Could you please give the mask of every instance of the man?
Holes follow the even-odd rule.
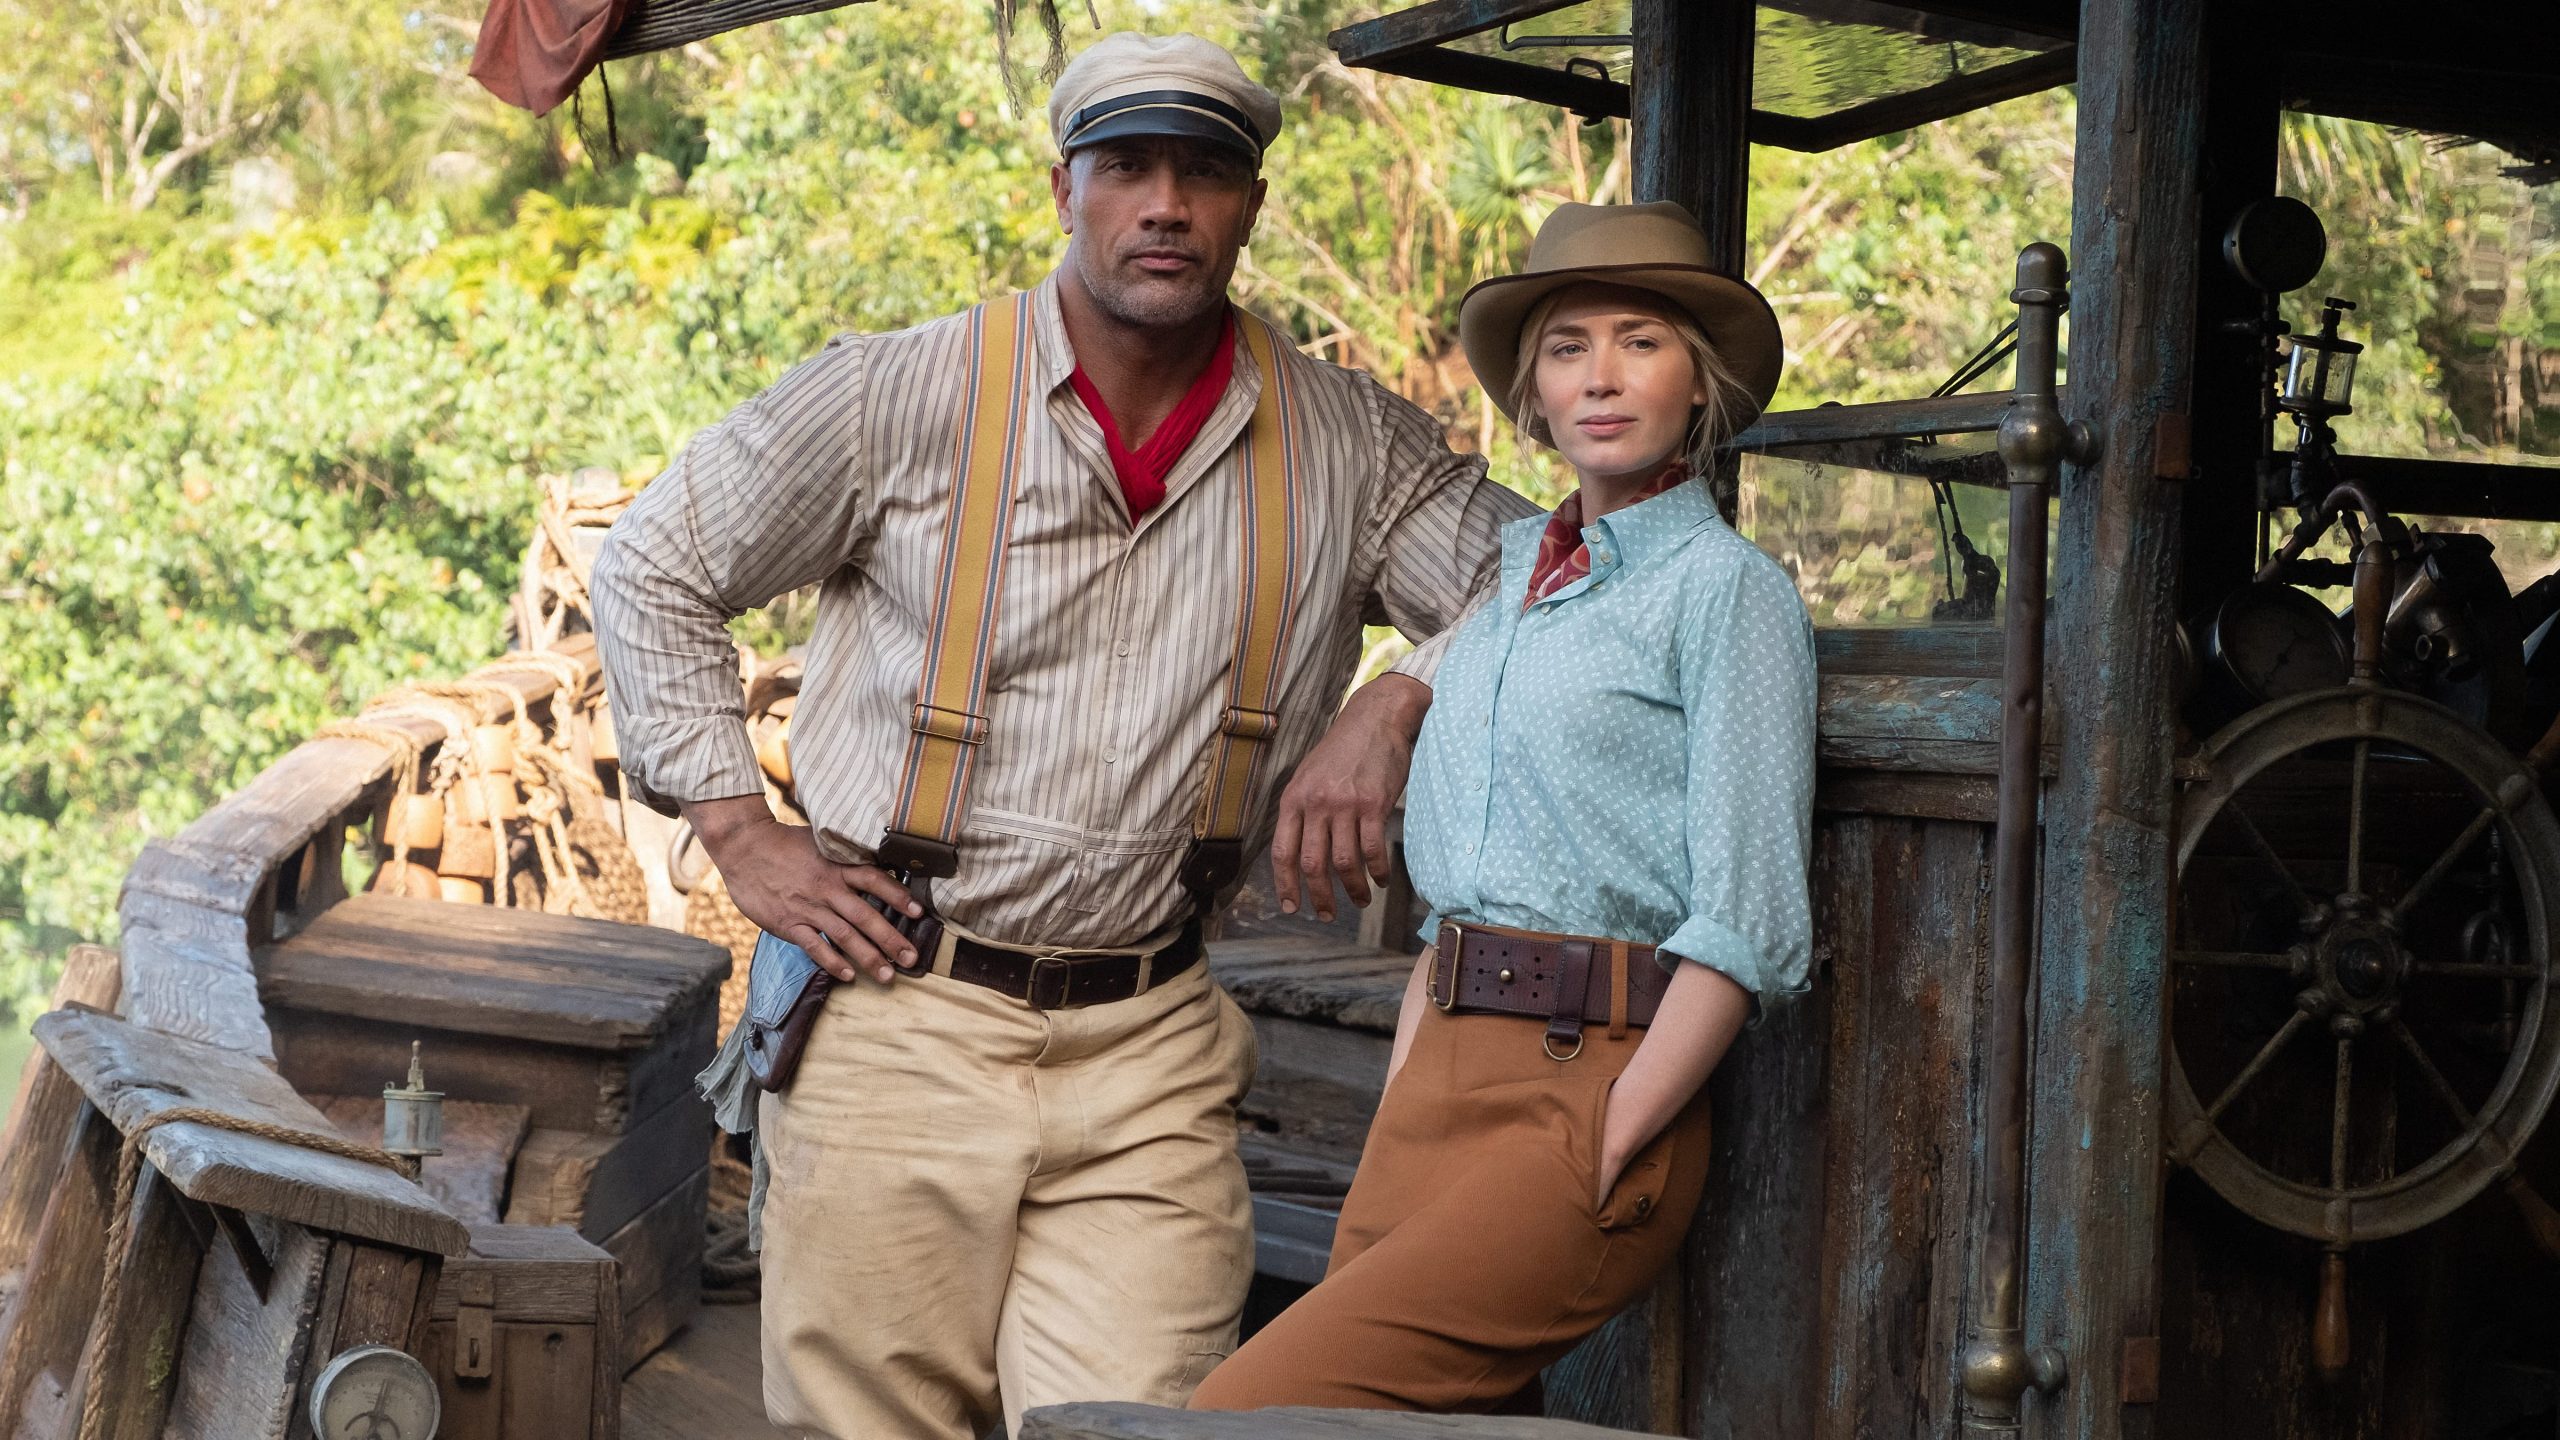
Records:
[[[1086,1398],[1177,1403],[1232,1346],[1252,1258],[1249,1200],[1233,1144],[1233,1107],[1253,1069],[1251,1030],[1199,964],[1199,912],[1223,902],[1242,854],[1277,831],[1285,904],[1304,878],[1327,916],[1336,875],[1357,903],[1385,872],[1384,812],[1401,788],[1437,647],[1340,706],[1368,616],[1428,637],[1450,626],[1493,563],[1499,526],[1531,508],[1447,449],[1435,424],[1364,377],[1301,357],[1227,302],[1227,284],[1266,193],[1259,165],[1280,124],[1279,103],[1207,41],[1117,34],[1092,46],[1061,75],[1050,106],[1065,262],[1029,296],[890,335],[843,337],[695,441],[612,531],[592,585],[626,778],[640,797],[686,815],[745,915],[837,977],[786,1088],[761,1100],[766,1401],[774,1421],[800,1435],[966,1440],[1032,1406]],[[824,580],[793,732],[793,766],[811,829],[774,820],[743,722],[726,620],[791,588]],[[1257,628],[1239,605],[1284,570],[1286,619]],[[1209,815],[1228,792],[1243,819],[1220,864]],[[951,796],[948,846],[917,813],[920,788]],[[998,558],[970,568],[986,528],[957,518],[991,504]],[[938,743],[963,758],[935,775],[917,757]],[[899,884],[897,867],[934,877],[929,892]],[[979,624],[952,615],[983,588]]]

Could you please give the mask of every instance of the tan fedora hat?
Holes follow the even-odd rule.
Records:
[[[1476,374],[1495,405],[1516,421],[1510,399],[1519,368],[1521,331],[1531,310],[1548,295],[1576,283],[1595,282],[1653,291],[1695,318],[1744,388],[1749,403],[1732,423],[1744,426],[1765,407],[1776,389],[1783,366],[1783,340],[1773,311],[1758,289],[1707,264],[1707,239],[1689,211],[1672,201],[1635,205],[1562,205],[1540,227],[1521,273],[1486,280],[1471,288],[1462,301],[1459,322],[1460,341]]]

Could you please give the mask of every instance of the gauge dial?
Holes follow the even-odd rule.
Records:
[[[338,1354],[313,1382],[309,1416],[318,1440],[433,1440],[440,1418],[440,1398],[433,1378],[419,1361],[402,1351],[381,1345],[359,1346]]]
[[[2240,588],[2225,602],[2216,618],[2213,635],[2214,657],[2254,702],[2264,702],[2346,683],[2351,655],[2336,618],[2316,598],[2291,586],[2260,582]]]

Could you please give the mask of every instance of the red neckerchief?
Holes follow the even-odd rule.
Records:
[[[1542,535],[1524,601],[1524,610],[1590,573],[1590,554],[1583,536],[1582,495],[1578,489],[1555,509]],[[1689,467],[1684,459],[1673,459],[1625,503],[1630,505],[1664,493],[1690,477]]]
[[[1102,395],[1079,364],[1069,376],[1076,393],[1100,427],[1133,523],[1165,499],[1167,478],[1204,425],[1230,384],[1234,367],[1235,319],[1229,310],[1209,364],[1143,446],[1129,448]]]

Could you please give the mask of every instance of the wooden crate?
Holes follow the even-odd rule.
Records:
[[[613,1256],[564,1227],[472,1226],[470,1252],[445,1262],[421,1358],[436,1378],[443,1397],[442,1436],[449,1440],[618,1440],[623,1347],[619,1270]]]
[[[281,1071],[307,1092],[357,1094],[405,1074],[410,1040],[423,1041],[429,1084],[454,1100],[524,1106],[532,1127],[515,1154],[502,1215],[509,1225],[567,1226],[624,1264],[624,1361],[635,1364],[690,1318],[698,1304],[712,1122],[691,1081],[712,1056],[718,987],[731,962],[719,946],[656,928],[367,894],[341,902],[259,957],[261,986]]]

